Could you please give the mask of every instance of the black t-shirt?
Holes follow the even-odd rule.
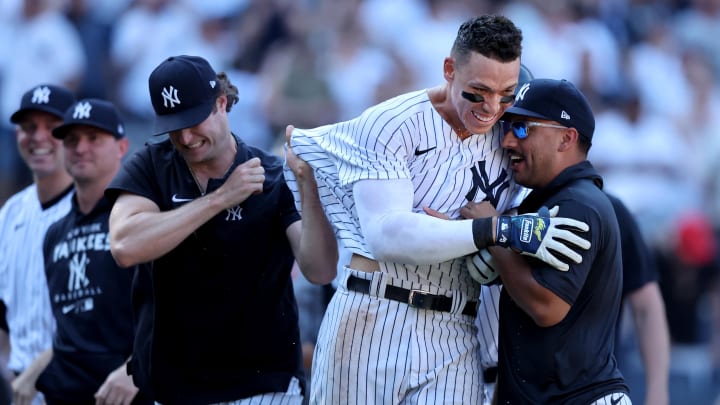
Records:
[[[234,208],[223,211],[196,230],[173,250],[153,262],[150,277],[140,276],[132,288],[138,331],[132,366],[134,378],[139,386],[151,386],[157,401],[168,403],[195,403],[228,401],[268,392],[285,392],[293,376],[303,381],[297,310],[290,274],[294,259],[286,233],[287,227],[300,219],[291,193],[284,182],[281,159],[249,146],[236,138],[238,150],[234,163],[224,178],[208,180],[207,192],[211,193],[222,185],[237,165],[258,156],[265,170],[263,193],[252,196]],[[105,192],[112,200],[123,191],[149,198],[163,211],[171,210],[202,196],[186,163],[170,142],[149,144],[128,160]]]
[[[616,197],[606,192],[612,204],[617,217],[618,223],[621,224],[620,229],[622,252],[623,274],[623,284],[622,295],[623,297],[651,282],[657,281],[659,277],[656,262],[647,245],[635,219],[626,206]]]
[[[581,264],[572,264],[567,272],[560,271],[538,260],[529,258],[535,280],[571,305],[569,312],[561,322],[551,327],[540,327],[513,301],[506,288],[502,291],[500,301],[499,345],[497,398],[499,404],[573,404],[588,403],[612,392],[628,392],[613,353],[616,321],[619,313],[622,278],[619,231],[612,205],[601,189],[602,180],[587,160],[565,170],[545,188],[533,190],[519,208],[520,213],[535,212],[542,206],[560,208],[558,216],[572,218],[588,223],[590,230],[582,236],[590,239],[592,246],[588,251],[578,250],[583,259]]]
[[[80,404],[94,402],[94,394],[110,373],[126,362],[132,352],[133,328],[130,293],[135,267],[128,269],[118,267],[110,252],[108,229],[108,220],[111,206],[105,198],[101,199],[91,212],[85,215],[78,209],[77,200],[73,198],[72,210],[67,215],[50,226],[46,234],[43,249],[46,275],[52,310],[57,326],[53,342],[53,358],[37,381],[37,388],[45,394],[50,403],[57,401]]]

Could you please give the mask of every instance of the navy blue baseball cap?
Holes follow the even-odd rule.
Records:
[[[21,100],[20,108],[10,116],[10,121],[15,124],[19,123],[26,112],[33,111],[41,111],[49,113],[61,118],[69,106],[75,102],[75,96],[68,90],[60,86],[49,84],[41,84],[24,93]]]
[[[173,131],[195,126],[205,120],[210,114],[220,90],[216,73],[206,59],[196,56],[181,55],[168,58],[153,70],[149,78],[149,88],[152,104],[156,114],[153,131],[153,135],[159,135]]]
[[[64,115],[64,123],[52,131],[53,138],[63,139],[68,133],[71,127],[77,125],[86,125],[98,128],[109,133],[117,139],[125,137],[125,130],[124,125],[114,105],[110,102],[98,99],[89,98],[80,100],[70,106],[66,111]]]
[[[502,119],[508,120],[514,116],[523,116],[555,121],[566,127],[573,127],[583,136],[591,140],[594,132],[595,124],[594,115],[589,103],[583,94],[570,82],[566,80],[540,79],[535,79],[522,85],[518,91],[513,105],[505,111]]]
[[[534,75],[532,73],[525,65],[521,63],[520,68],[518,79],[518,84],[516,87],[515,94],[517,94],[522,86],[527,83],[534,79]]]

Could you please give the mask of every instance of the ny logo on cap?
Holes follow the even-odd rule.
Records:
[[[527,83],[523,85],[517,94],[516,99],[517,100],[523,100],[525,95],[528,90],[531,84]]]
[[[75,107],[72,118],[75,119],[90,119],[90,112],[92,108],[91,104],[87,102],[79,102]]]
[[[172,85],[168,88],[164,87],[162,91],[163,103],[164,107],[174,108],[176,104],[180,104],[181,103],[178,97],[178,91]]]
[[[37,104],[45,104],[49,103],[49,99],[51,91],[47,86],[43,86],[35,89],[32,96],[31,102]]]

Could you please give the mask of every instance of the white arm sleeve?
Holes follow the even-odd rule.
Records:
[[[376,260],[418,265],[439,263],[470,254],[478,250],[474,243],[472,231],[472,220],[444,220],[421,213],[412,212],[414,190],[410,179],[394,179],[392,180],[360,180],[353,185],[353,192],[358,218],[366,243]]]

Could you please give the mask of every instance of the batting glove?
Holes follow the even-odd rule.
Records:
[[[469,274],[474,280],[483,285],[489,285],[498,284],[500,281],[498,272],[496,269],[496,265],[491,254],[488,249],[482,249],[474,254],[466,256],[466,263]]]
[[[589,241],[578,236],[570,230],[558,228],[562,226],[569,227],[581,231],[589,231],[587,223],[568,218],[557,218],[559,207],[555,206],[552,210],[542,207],[538,212],[514,216],[498,216],[496,231],[496,246],[509,247],[522,254],[537,258],[562,271],[567,271],[569,267],[568,263],[563,262],[552,250],[579,264],[583,258],[566,244],[567,242],[583,249],[589,249],[591,245]]]

